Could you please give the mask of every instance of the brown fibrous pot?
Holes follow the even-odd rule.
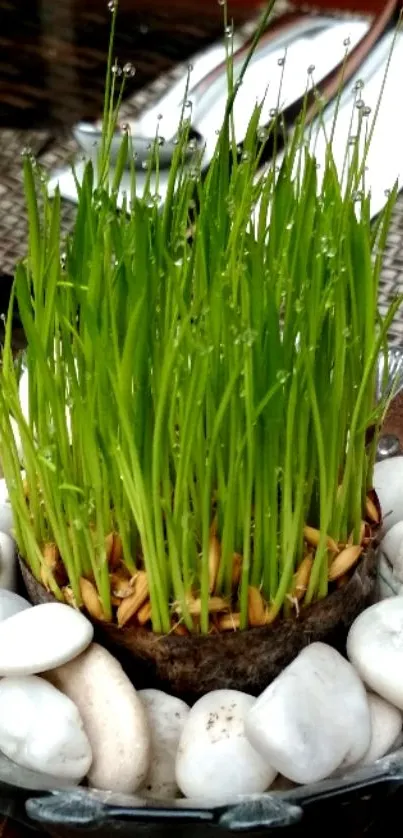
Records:
[[[115,655],[136,687],[152,687],[159,688],[192,702],[202,695],[212,690],[227,688],[240,690],[257,695],[289,664],[304,647],[315,641],[327,642],[343,653],[348,630],[358,614],[373,601],[376,579],[376,551],[372,545],[365,552],[351,577],[344,586],[331,592],[326,598],[301,609],[298,616],[280,619],[272,624],[240,631],[199,635],[178,636],[174,634],[158,635],[147,629],[128,625],[121,628],[111,624],[95,623],[95,638]],[[27,566],[20,560],[24,583],[31,601],[37,603],[52,601],[53,597],[33,576]]]

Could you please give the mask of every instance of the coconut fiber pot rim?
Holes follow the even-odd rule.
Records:
[[[304,647],[315,641],[326,642],[343,652],[349,628],[359,613],[373,601],[376,579],[376,550],[371,547],[366,550],[350,579],[344,586],[331,592],[326,598],[302,609],[297,617],[281,619],[269,625],[240,631],[230,631],[205,635],[178,636],[173,634],[157,635],[146,629],[130,626],[120,628],[112,624],[94,623],[96,639],[117,658],[136,687],[157,687],[192,702],[205,693],[217,689],[236,689],[257,695],[289,664]],[[24,583],[31,601],[37,603],[52,601],[53,597],[33,576],[25,563],[19,559]]]

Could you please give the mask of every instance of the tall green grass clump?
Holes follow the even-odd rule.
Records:
[[[75,227],[65,239],[60,230],[60,196],[49,199],[41,172],[28,154],[23,163],[29,230],[26,258],[17,267],[0,373],[0,432],[3,466],[13,509],[18,550],[36,578],[41,579],[57,598],[87,609],[100,620],[148,624],[157,633],[177,629],[205,633],[214,627],[245,627],[272,620],[326,596],[335,579],[331,564],[353,546],[357,562],[364,538],[363,521],[377,518],[369,499],[377,435],[367,444],[368,428],[379,428],[386,404],[375,400],[376,367],[398,302],[381,318],[377,309],[379,272],[395,194],[394,190],[374,227],[364,180],[366,145],[348,146],[344,182],[337,175],[329,139],[324,167],[318,171],[305,128],[303,111],[281,159],[261,169],[260,104],[254,109],[241,155],[233,137],[231,113],[237,87],[232,84],[230,55],[228,102],[213,161],[205,174],[201,154],[188,161],[189,123],[183,114],[163,207],[158,196],[158,140],[151,152],[144,194],[137,197],[131,137],[126,133],[111,179],[109,153],[120,98],[110,50],[103,141],[96,165],[88,161],[79,191]],[[22,410],[19,395],[20,368],[12,353],[12,308],[16,303],[28,342],[24,359],[29,383],[29,412]],[[117,193],[125,170],[131,171],[131,189],[120,210]],[[367,131],[368,118],[360,111],[358,133]],[[266,134],[281,132],[281,120],[274,119]],[[17,427],[23,459],[14,436]]]

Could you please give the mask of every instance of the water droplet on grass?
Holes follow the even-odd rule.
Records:
[[[134,66],[129,62],[126,62],[123,68],[123,73],[126,78],[134,77],[136,70]]]
[[[312,75],[315,70],[315,66],[316,65],[312,64],[308,66],[308,74],[311,75]]]
[[[351,45],[351,41],[350,37],[348,37],[344,39],[343,44],[345,47],[349,47]]]
[[[284,66],[285,62],[285,56],[281,57],[280,57],[277,62],[279,66]]]

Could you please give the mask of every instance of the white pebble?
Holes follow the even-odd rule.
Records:
[[[324,779],[335,771],[343,762],[345,766],[356,763],[364,754],[368,748],[370,740],[370,715],[365,689],[353,668],[337,651],[323,643],[313,643],[302,651],[262,694],[246,716],[245,723],[246,733],[251,743],[277,771],[294,782],[304,784]]]
[[[31,605],[27,600],[15,593],[6,589],[0,589],[0,622],[11,617],[20,612],[32,607]]]
[[[90,787],[124,793],[132,793],[143,783],[149,766],[150,748],[150,738],[145,711],[138,694],[116,659],[95,642],[82,655],[71,662],[46,674],[46,678],[74,701],[79,709],[93,751],[93,762],[88,777]]]
[[[392,749],[400,734],[402,729],[402,715],[401,711],[377,695],[369,692],[368,697],[371,719],[371,739],[369,747],[359,764],[371,764],[386,754]]]
[[[142,790],[154,798],[176,798],[178,791],[175,774],[175,764],[179,741],[184,725],[189,713],[189,706],[183,701],[158,690],[152,689],[145,689],[138,692],[139,697],[143,704],[146,713],[151,740],[151,747],[150,766]]]
[[[378,591],[380,599],[399,594],[403,592],[403,521],[399,521],[386,533],[380,545],[380,549],[378,567]]]
[[[85,616],[69,606],[59,603],[45,603],[17,613],[0,623],[0,675],[25,675],[41,673],[67,662],[81,653],[91,642],[93,634],[93,626]]]
[[[184,726],[180,740],[176,764],[176,777],[178,785],[185,796],[198,799],[206,799],[226,802],[240,795],[264,792],[275,779],[276,772],[268,762],[259,755],[246,738],[244,728],[244,718],[256,701],[254,697],[235,690],[225,689],[211,692],[199,699],[191,709]]]
[[[369,688],[403,711],[403,596],[397,596],[385,599],[368,608],[357,617],[350,629],[347,640],[347,652],[350,660],[363,680]]]
[[[22,766],[61,778],[66,777],[78,782],[87,774],[92,758],[91,748],[76,706],[65,696],[41,678],[34,676],[4,678],[0,682],[0,749],[7,756]]]
[[[0,532],[0,587],[11,591],[15,591],[17,586],[17,566],[15,542],[10,536],[3,532]]]
[[[377,462],[374,468],[373,485],[378,497],[382,513],[383,521],[383,531],[387,532],[397,523],[403,520],[403,456],[399,456],[390,458]]]

